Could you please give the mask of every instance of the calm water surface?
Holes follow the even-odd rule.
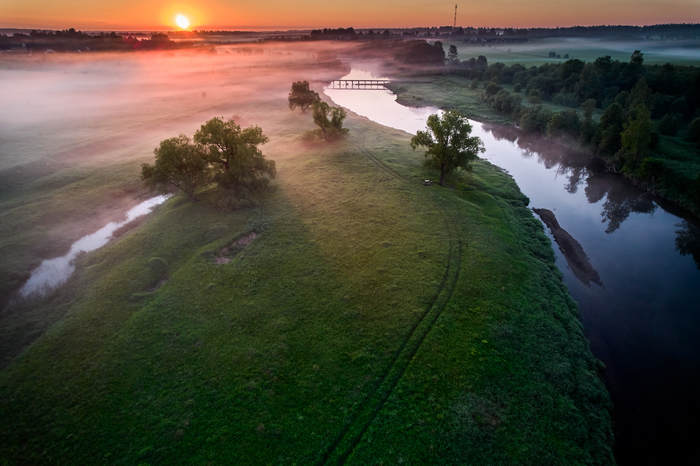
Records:
[[[577,278],[554,242],[557,264],[572,295],[580,306],[582,320],[593,351],[607,366],[605,378],[615,405],[614,415],[618,461],[625,464],[666,463],[673,459],[685,463],[700,462],[700,450],[695,434],[700,431],[700,288],[700,228],[691,221],[662,207],[659,200],[633,187],[621,178],[588,169],[590,156],[521,134],[518,130],[472,121],[474,133],[483,139],[486,149],[483,157],[509,172],[531,201],[530,206],[552,210],[560,223],[582,246],[601,278],[602,286],[584,283]],[[387,90],[342,90],[326,89],[325,93],[335,102],[378,123],[412,133],[424,128],[427,116],[440,110],[436,108],[409,108],[396,103],[396,96]],[[379,79],[370,72],[354,70],[342,79]]]
[[[171,195],[159,195],[146,200],[127,211],[123,220],[110,222],[98,230],[79,239],[72,244],[69,250],[65,255],[51,259],[45,260],[31,273],[30,277],[20,290],[20,296],[27,297],[33,295],[42,295],[64,284],[75,270],[75,260],[79,254],[93,251],[104,246],[112,239],[115,232],[140,217],[148,214],[157,206],[166,201]]]

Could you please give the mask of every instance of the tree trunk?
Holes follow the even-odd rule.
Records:
[[[440,179],[439,184],[442,186],[444,186],[445,173],[445,164],[443,163],[441,163],[440,170]]]

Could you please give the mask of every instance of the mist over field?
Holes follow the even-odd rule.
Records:
[[[299,44],[232,45],[193,50],[90,54],[45,54],[4,56],[0,68],[0,81],[11,85],[0,87],[0,101],[4,103],[0,119],[0,200],[2,204],[0,235],[7,240],[0,247],[0,251],[6,258],[2,265],[7,278],[0,291],[0,303],[5,303],[28,277],[24,264],[39,265],[39,261],[64,254],[75,240],[121,218],[127,210],[143,200],[149,194],[140,182],[140,164],[152,160],[154,149],[161,140],[181,134],[192,134],[205,121],[216,116],[233,117],[242,125],[259,125],[271,139],[266,148],[275,148],[276,136],[286,130],[279,116],[288,116],[286,98],[290,83],[301,79],[326,81],[341,76],[347,68],[334,56],[350,46],[323,43]]]
[[[327,46],[269,45],[219,47],[205,51],[147,52],[142,53],[86,55],[75,54],[20,56],[3,60],[0,79],[12,85],[0,87],[0,99],[3,103],[3,111],[0,117],[0,171],[46,158],[57,162],[82,163],[115,162],[147,156],[162,135],[189,132],[205,118],[214,115],[230,116],[231,111],[256,110],[248,107],[252,96],[258,101],[266,95],[272,100],[287,92],[290,80],[305,77],[314,80],[328,72]]]
[[[586,29],[580,37],[552,36],[554,29],[436,28],[372,31],[349,28],[289,31],[287,36],[188,30],[188,23],[172,35],[29,30],[0,39],[0,353],[0,420],[0,463],[189,463],[418,464],[631,464],[668,457],[669,445],[677,446],[679,459],[693,455],[695,438],[685,438],[697,419],[695,395],[700,388],[700,321],[692,307],[700,298],[700,227],[692,213],[700,210],[688,193],[700,193],[700,93],[700,40],[690,25],[649,27],[666,35],[620,34],[621,26]],[[686,39],[668,40],[679,29]]]
[[[614,59],[626,62],[635,49],[644,52],[646,62],[652,64],[663,64],[669,62],[680,65],[700,65],[700,40],[694,39],[672,40],[633,40],[628,38],[620,39],[569,37],[563,37],[536,39],[523,42],[505,43],[498,43],[490,45],[476,45],[466,41],[448,39],[444,42],[457,45],[460,58],[465,59],[480,55],[488,56],[489,62],[519,63],[525,65],[537,65],[543,63],[560,63],[563,57],[590,62],[599,57],[609,55]],[[553,52],[560,57],[550,57],[549,52]]]

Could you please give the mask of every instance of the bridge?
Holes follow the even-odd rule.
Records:
[[[386,85],[390,83],[390,80],[386,79],[362,79],[346,80],[340,79],[342,80],[333,80],[328,87],[330,89],[362,90],[382,90],[386,89]]]

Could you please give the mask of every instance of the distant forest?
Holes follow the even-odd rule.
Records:
[[[45,31],[15,32],[11,35],[0,34],[0,50],[6,50],[17,49],[29,51],[45,51],[50,50],[59,52],[78,51],[119,51],[142,50],[158,50],[169,49],[184,46],[173,41],[165,33],[152,33],[147,35],[139,34],[109,32],[97,33],[87,33],[71,28],[66,30],[56,31]]]
[[[311,30],[310,39],[323,40],[370,40],[402,37],[407,38],[430,38],[434,37],[451,38],[476,43],[513,42],[526,42],[530,40],[561,37],[598,38],[606,39],[665,40],[700,39],[700,24],[662,24],[646,26],[580,26],[557,28],[490,28],[458,27],[454,28],[450,26],[419,28],[387,29],[357,29],[351,28],[321,29]]]
[[[448,72],[471,79],[471,89],[483,88],[482,97],[493,109],[509,116],[526,132],[573,139],[591,147],[611,171],[620,173],[652,190],[656,190],[697,213],[700,209],[700,67],[667,64],[661,65],[645,65],[642,51],[635,51],[628,62],[616,61],[605,55],[589,63],[576,59],[530,67],[519,65],[489,64],[484,56],[463,61],[456,60],[456,51],[453,45],[448,54]],[[569,110],[555,110],[568,106]]]

